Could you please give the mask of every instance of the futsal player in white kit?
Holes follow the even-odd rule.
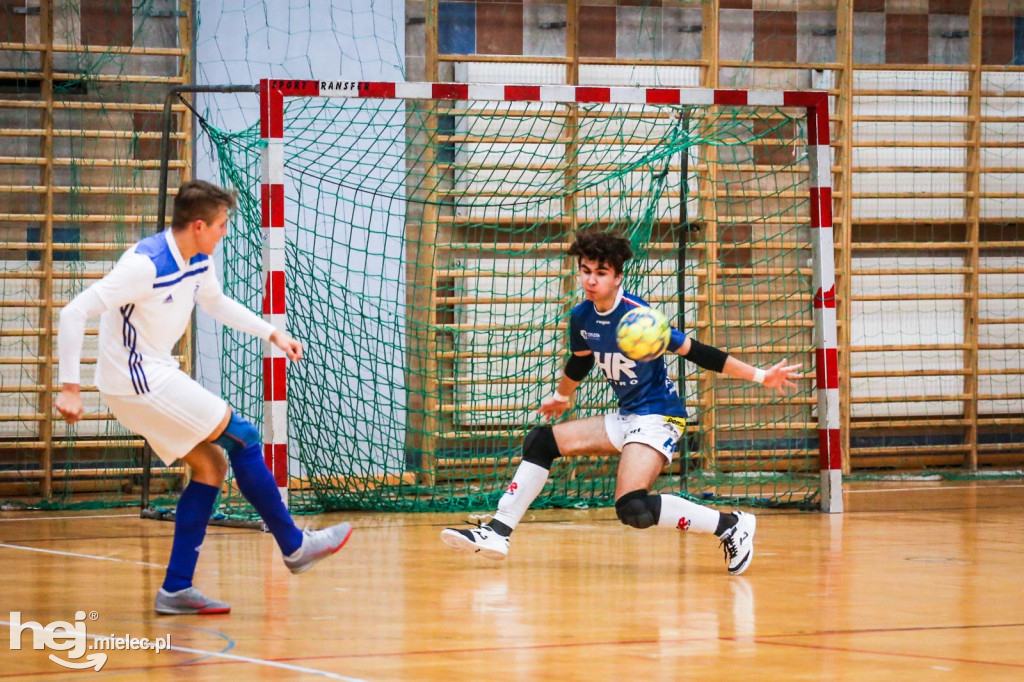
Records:
[[[553,461],[560,456],[619,454],[615,498],[616,515],[623,524],[640,529],[656,526],[716,535],[720,539],[729,573],[738,575],[750,568],[756,524],[755,516],[741,511],[721,512],[674,495],[653,495],[649,491],[666,464],[671,462],[685,425],[686,410],[669,376],[663,356],[649,362],[635,362],[622,354],[616,343],[616,326],[630,309],[647,305],[642,299],[622,289],[623,264],[633,256],[628,240],[613,232],[580,232],[567,252],[577,258],[578,279],[586,299],[572,309],[569,321],[570,358],[553,394],[543,400],[537,413],[555,421],[568,409],[570,396],[596,363],[616,394],[620,411],[601,416],[534,427],[524,438],[521,462],[490,523],[478,528],[443,530],[441,539],[453,548],[500,561],[508,554],[511,533],[545,485]],[[800,365],[787,366],[785,359],[768,369],[756,368],[673,328],[668,349],[701,367],[739,379],[751,380],[782,392],[793,386]]]
[[[56,402],[57,409],[70,424],[84,416],[80,390],[80,362],[86,319],[101,315],[95,383],[111,412],[125,427],[143,436],[166,465],[183,458],[193,473],[177,504],[174,538],[166,576],[154,603],[159,614],[213,614],[231,611],[228,604],[206,597],[191,585],[200,549],[230,459],[238,488],[263,519],[280,548],[286,565],[294,573],[301,573],[344,546],[353,529],[345,522],[319,531],[298,530],[284,504],[273,477],[264,461],[260,430],[180,370],[171,350],[186,330],[196,303],[209,315],[223,324],[274,343],[293,362],[302,358],[302,344],[224,294],[215,275],[211,255],[226,231],[229,211],[235,207],[234,195],[210,183],[194,180],[182,184],[174,200],[172,227],[130,247],[107,275],[74,298],[61,312],[58,341],[62,390]]]

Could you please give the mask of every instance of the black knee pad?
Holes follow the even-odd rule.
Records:
[[[624,495],[616,501],[615,505],[618,518],[625,525],[640,529],[648,528],[656,524],[660,518],[661,502],[659,495],[650,495],[647,490],[636,490]]]
[[[535,426],[525,437],[522,448],[523,454],[522,459],[549,470],[552,463],[560,454],[551,426]]]

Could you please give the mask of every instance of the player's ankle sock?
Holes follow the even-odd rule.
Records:
[[[236,483],[243,495],[257,511],[278,543],[283,555],[290,556],[302,546],[302,533],[296,526],[282,499],[275,482],[263,459],[262,448],[259,444],[253,444],[240,451],[230,455],[230,459]]]
[[[514,529],[502,522],[492,518],[492,521],[486,525],[497,534],[504,537],[509,537]]]
[[[661,494],[661,512],[657,524],[662,527],[675,527],[681,530],[686,530],[699,533],[713,533],[720,522],[721,514],[716,510],[697,504],[678,496]]]
[[[191,586],[200,548],[205,537],[207,527],[219,489],[215,487],[193,480],[186,487],[179,498],[175,515],[175,529],[171,553],[163,588],[166,592],[176,592]]]
[[[738,517],[732,513],[721,513],[715,532],[715,536],[721,536],[724,532],[738,523]]]
[[[510,534],[543,488],[549,473],[548,469],[528,461],[522,461],[519,466],[512,481],[499,501],[498,508],[490,525],[494,529],[494,521],[501,523],[508,528]]]

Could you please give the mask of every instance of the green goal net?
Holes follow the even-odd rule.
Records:
[[[809,371],[799,389],[784,397],[752,384],[701,371],[673,355],[668,367],[691,414],[677,458],[656,487],[717,503],[817,505],[820,488],[812,277],[813,259],[806,115],[798,108],[286,97],[283,138],[289,331],[306,344],[304,360],[288,368],[288,414],[291,502],[294,509],[471,510],[492,508],[515,470],[524,434],[539,421],[535,409],[552,388],[568,355],[567,313],[580,299],[573,261],[563,253],[577,230],[621,230],[637,254],[627,266],[625,287],[665,312],[677,327],[760,367],[785,358]],[[259,310],[264,286],[260,205],[260,127],[225,132],[206,124],[203,129],[215,149],[223,182],[239,189],[241,206],[225,245],[225,287],[229,294]],[[583,457],[558,459],[537,506],[606,505],[614,500],[616,457]],[[261,344],[227,329],[223,332],[222,390],[229,403],[257,424],[265,416]],[[580,388],[567,419],[614,411],[613,394],[596,368]],[[234,493],[224,501],[230,507],[241,499]]]

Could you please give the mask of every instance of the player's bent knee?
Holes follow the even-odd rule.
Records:
[[[659,495],[650,495],[647,490],[642,489],[627,493],[618,499],[615,504],[617,517],[625,525],[640,529],[647,528],[657,524],[660,516],[661,500]]]
[[[526,436],[523,443],[523,461],[530,462],[549,470],[553,462],[560,454],[551,425],[535,426]]]
[[[188,463],[192,470],[192,479],[198,482],[213,486],[219,486],[226,477],[228,469],[228,463],[222,452],[217,448],[210,447],[207,443],[200,445],[183,458]]]
[[[260,444],[260,434],[254,425],[233,411],[227,426],[222,434],[212,442],[221,447],[231,456],[235,455],[250,447]]]

